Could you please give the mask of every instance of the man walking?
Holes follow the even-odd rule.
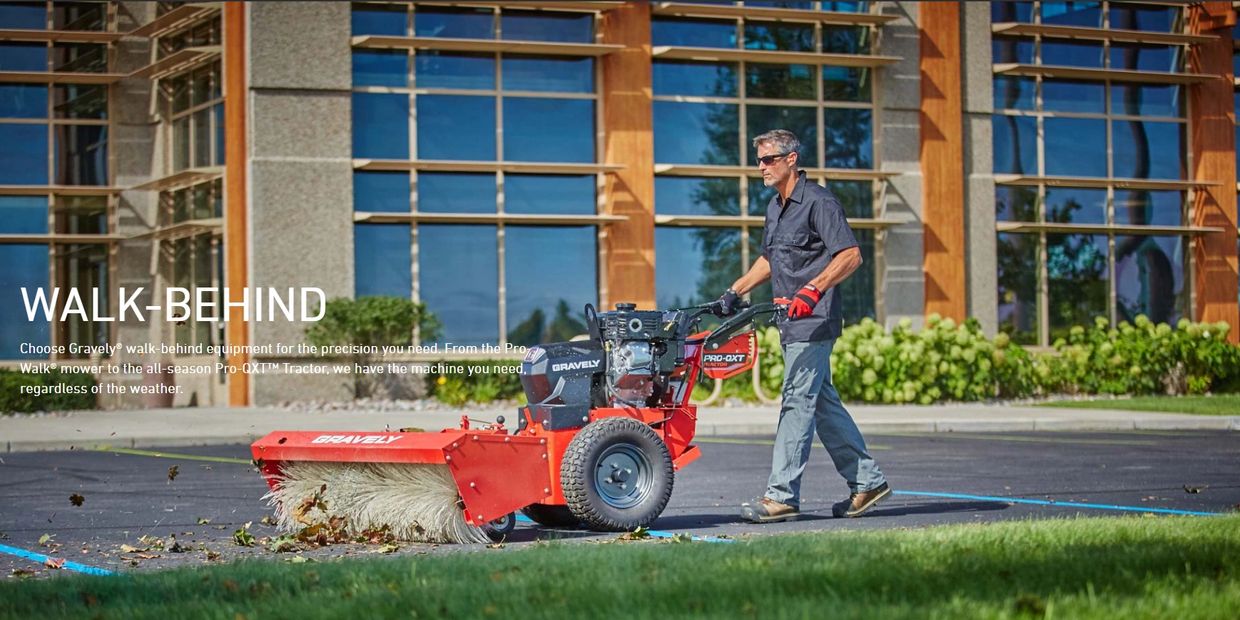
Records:
[[[785,373],[780,414],[768,487],[760,502],[742,504],[741,517],[752,522],[784,521],[799,516],[800,485],[815,431],[850,489],[850,497],[832,506],[835,517],[857,517],[892,493],[881,471],[867,451],[864,439],[831,382],[830,353],[842,329],[841,305],[837,287],[862,264],[861,253],[840,203],[828,189],[806,180],[805,173],[798,170],[799,139],[789,130],[772,130],[753,139],[764,184],[777,190],[767,209],[761,258],[719,298],[725,314],[730,314],[738,297],[771,278],[774,297],[791,299],[787,319],[779,324],[785,360]]]

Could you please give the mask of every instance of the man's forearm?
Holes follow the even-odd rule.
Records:
[[[759,257],[750,268],[747,273],[735,281],[731,287],[739,295],[743,295],[747,293],[769,279],[771,272],[769,263],[765,257]]]
[[[837,254],[822,272],[808,283],[813,285],[819,291],[826,291],[847,279],[863,262],[859,247],[852,247]]]

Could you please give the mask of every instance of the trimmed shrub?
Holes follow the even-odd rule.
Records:
[[[430,393],[438,400],[450,405],[459,406],[469,403],[487,403],[495,401],[515,399],[524,404],[524,394],[520,381],[520,374],[507,372],[503,368],[521,364],[520,360],[508,361],[471,361],[447,361],[440,363],[444,366],[461,366],[466,368],[467,373],[432,373],[427,375]],[[468,367],[485,368],[484,372],[475,371],[473,375],[468,374]]]

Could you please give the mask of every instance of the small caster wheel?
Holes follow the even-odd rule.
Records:
[[[516,516],[514,511],[505,516],[490,522],[484,526],[484,530],[491,539],[498,542],[514,531],[516,526]]]

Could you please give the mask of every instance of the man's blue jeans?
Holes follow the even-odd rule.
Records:
[[[856,424],[843,405],[831,379],[830,356],[835,340],[789,343],[784,346],[785,374],[782,392],[782,404],[773,453],[773,462],[766,497],[799,508],[801,478],[807,463],[815,430],[834,463],[837,470],[845,479],[852,492],[865,492],[881,486],[886,480],[873,458],[868,454],[864,439]]]

